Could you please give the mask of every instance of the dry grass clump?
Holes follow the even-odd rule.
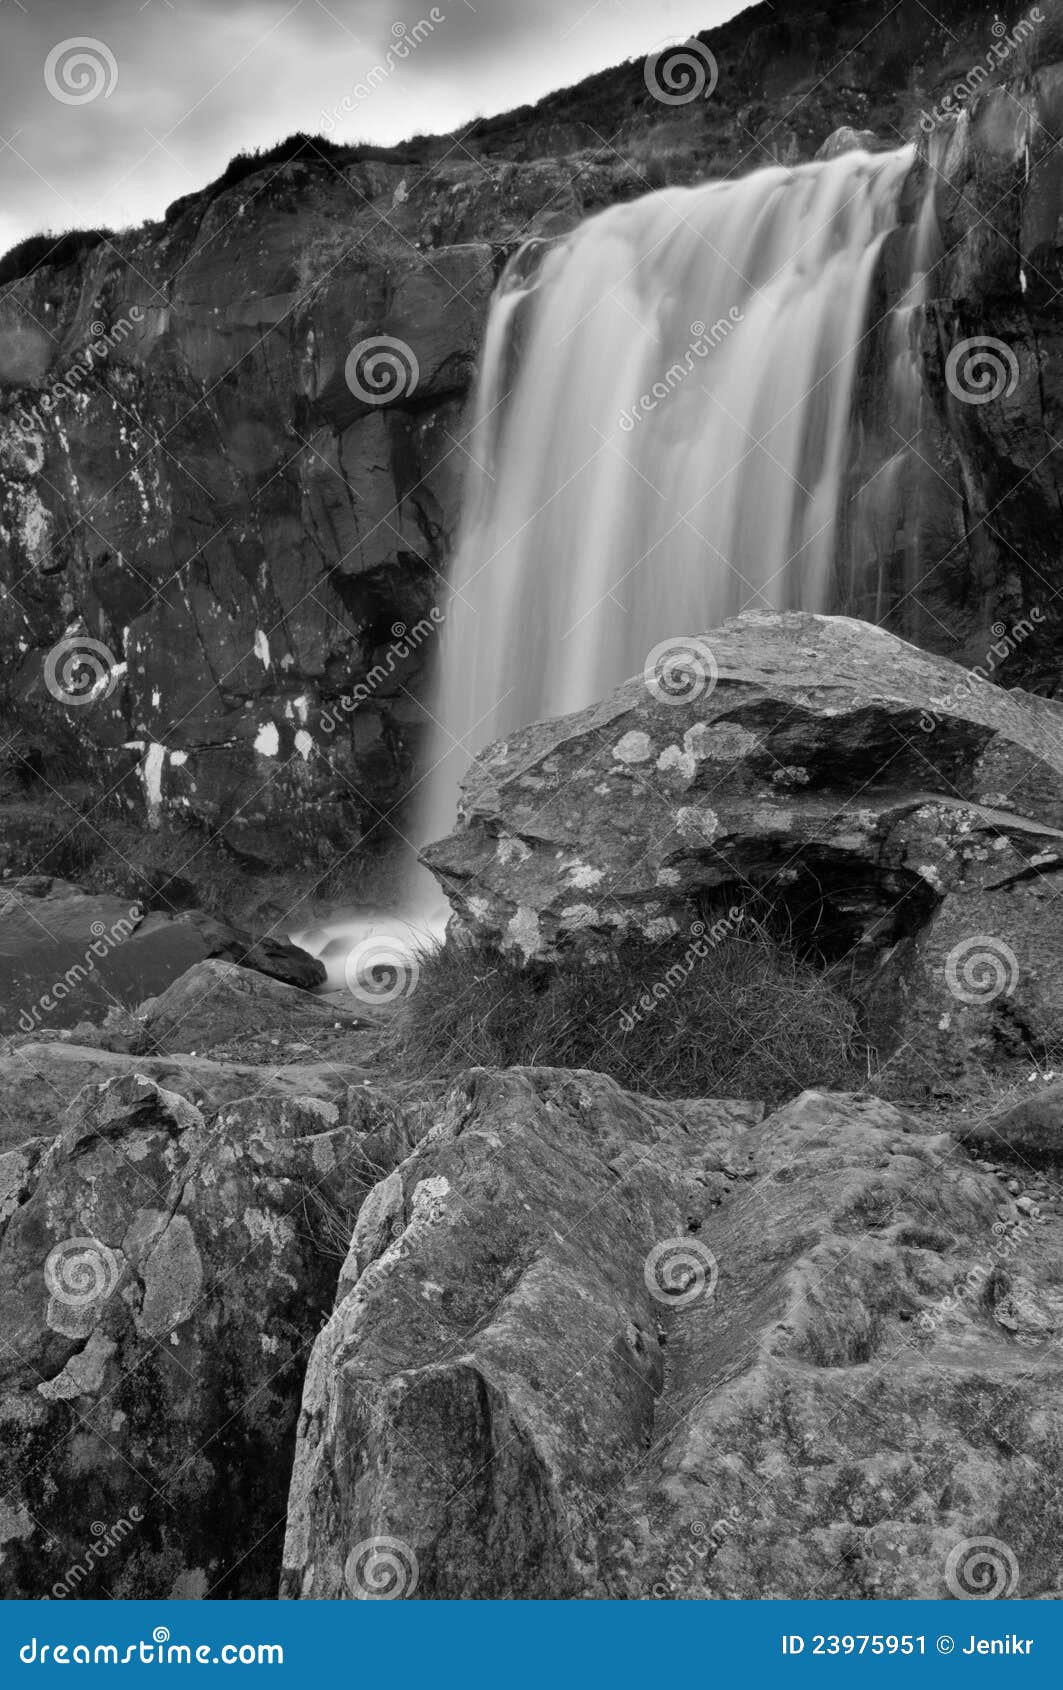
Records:
[[[809,1086],[848,1090],[866,1083],[866,1052],[860,1047],[856,1009],[837,984],[754,921],[744,922],[741,932],[718,943],[705,958],[691,962],[690,949],[623,941],[602,961],[576,956],[552,963],[524,965],[490,950],[454,942],[421,958],[419,982],[397,1022],[384,1060],[408,1073],[445,1079],[472,1066],[536,1065],[594,1069],[612,1077],[627,1089],[666,1098],[732,1095],[781,1102]]]

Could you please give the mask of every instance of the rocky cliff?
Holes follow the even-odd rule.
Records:
[[[920,132],[937,101],[997,40],[993,7],[862,4],[753,8],[703,40],[719,70],[711,97],[673,104],[654,97],[641,63],[620,67],[525,111],[378,154],[301,139],[259,159],[238,159],[215,184],[174,204],[162,222],[135,231],[32,244],[0,263],[0,644],[4,656],[8,791],[47,773],[53,788],[75,769],[94,789],[71,796],[72,809],[202,830],[252,866],[344,867],[363,839],[385,835],[415,777],[423,688],[457,516],[467,396],[498,262],[524,238],[561,233],[601,206],[664,184],[812,156],[841,125],[890,147]],[[1043,31],[1036,50],[1023,43],[993,71],[1009,90],[976,87],[943,173],[946,246],[926,320],[928,500],[919,545],[929,584],[912,598],[910,536],[879,538],[885,597],[875,607],[924,641],[978,661],[991,623],[1043,600],[1052,632],[1026,652],[1024,672],[1047,678],[1056,644],[1051,600],[1058,547],[1053,388],[1057,83],[1055,37]],[[949,346],[988,327],[1014,347],[1018,382],[994,410],[957,405],[943,385]],[[398,367],[365,362],[366,341],[403,345]]]

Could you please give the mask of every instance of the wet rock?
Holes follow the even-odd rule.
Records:
[[[178,978],[159,996],[145,1001],[138,1014],[149,1050],[202,1052],[253,1038],[287,1039],[313,1037],[338,1026],[347,1029],[367,1025],[365,1018],[353,1008],[341,1008],[331,999],[325,999],[225,961],[211,960],[197,963]]]
[[[361,1097],[357,1112],[321,1096],[253,1096],[208,1115],[184,1098],[135,1072],[87,1090],[71,1108],[59,1137],[32,1166],[14,1170],[19,1196],[0,1237],[0,1283],[6,1338],[0,1363],[0,1467],[7,1506],[27,1527],[0,1544],[0,1576],[7,1597],[269,1596],[275,1591],[292,1442],[307,1352],[330,1303],[338,1267],[364,1191],[381,1174],[388,1144],[406,1154],[410,1147],[387,1100]],[[106,1538],[108,1555],[92,1552]]]

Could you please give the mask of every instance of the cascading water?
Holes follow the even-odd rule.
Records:
[[[705,632],[746,608],[827,610],[836,607],[839,507],[856,454],[850,436],[855,385],[883,243],[900,222],[902,193],[916,156],[912,147],[879,155],[856,152],[795,168],[772,167],[738,180],[655,193],[592,218],[563,243],[532,242],[512,258],[496,294],[487,327],[468,452],[472,462],[430,709],[434,725],[414,833],[420,844],[441,836],[454,825],[459,783],[475,753],[518,727],[585,707],[641,669],[656,646]],[[891,418],[886,441],[871,444],[867,484],[851,502],[850,525],[873,561],[906,496],[905,438],[918,400],[908,318],[918,305],[917,242],[909,254],[910,288],[890,306],[885,332]],[[301,940],[326,955],[334,984],[343,976],[358,996],[388,995],[388,981],[419,936],[441,932],[448,908],[429,872],[411,864],[402,913],[343,918]],[[374,966],[386,970],[382,993],[351,984]]]
[[[859,152],[793,168],[769,168],[739,180],[663,191],[598,215],[547,254],[529,280],[527,255],[519,255],[501,282],[488,327],[469,453],[473,461],[431,711],[436,724],[417,833],[426,842],[453,827],[458,784],[475,752],[521,725],[583,708],[641,669],[659,643],[703,632],[746,608],[828,610],[857,364],[882,244],[898,221],[901,192],[916,155],[907,148],[878,156]]]

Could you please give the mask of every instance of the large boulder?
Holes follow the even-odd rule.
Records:
[[[42,1153],[39,1143],[0,1158],[0,1295],[6,1316],[0,1351],[0,1579],[7,1597],[264,1597],[275,1593],[287,1485],[305,1355],[330,1306],[338,1268],[364,1191],[412,1148],[404,1118],[387,1100],[359,1089],[343,1104],[318,1096],[262,1095],[225,1105],[213,1117],[143,1075],[132,1073],[87,1089],[72,1106],[60,1136]]]
[[[699,639],[675,641],[651,654],[645,671],[595,708],[523,730],[479,756],[464,786],[457,831],[424,854],[453,903],[457,931],[531,960],[574,949],[604,956],[627,935],[708,954],[705,912],[746,902],[789,915],[795,940],[829,963],[852,966],[882,1054],[902,1050],[907,1068],[930,1084],[961,1076],[968,1062],[1054,1045],[1063,1037],[1063,911],[1054,880],[1063,864],[1063,709],[1042,699],[995,688],[867,623],[794,613],[744,616]]]
[[[473,1074],[458,1083],[434,1130],[363,1205],[333,1312],[314,1344],[303,1398],[290,1499],[282,1595],[305,1598],[895,1597],[965,1595],[978,1586],[978,1540],[994,1537],[1001,1595],[1047,1593],[1058,1583],[1054,1515],[1037,1507],[1040,1454],[1058,1449],[1059,1417],[1049,1406],[1063,1376],[1056,1346],[1063,1323],[1060,1236],[1043,1237],[956,1145],[878,1100],[808,1093],[764,1122],[751,1108],[718,1103],[654,1104],[592,1074],[536,1070]]]
[[[426,1144],[377,1188],[362,1211],[341,1278],[335,1311],[314,1345],[304,1394],[290,1501],[282,1595],[345,1600],[378,1594],[415,1594],[424,1597],[571,1597],[592,1592],[595,1526],[603,1497],[623,1482],[628,1461],[649,1439],[664,1374],[659,1313],[642,1269],[653,1248],[706,1223],[732,1179],[747,1173],[746,1134],[763,1110],[742,1104],[660,1104],[627,1096],[601,1075],[555,1070],[475,1073],[456,1088]],[[411,1587],[388,1590],[390,1575]]]

